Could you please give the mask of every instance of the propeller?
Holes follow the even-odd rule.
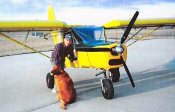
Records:
[[[128,68],[124,60],[123,59],[123,58],[120,54],[120,58],[122,61],[122,63],[125,69],[125,71],[126,71],[128,76],[133,88],[135,87],[135,84],[130,73]]]
[[[130,32],[132,27],[133,27],[134,23],[136,20],[139,14],[139,13],[140,12],[136,11],[130,22],[127,27],[121,39],[120,44],[124,44],[123,43],[127,38]]]
[[[119,46],[113,49],[115,51],[119,53],[121,61],[125,69],[125,71],[126,71],[128,76],[133,88],[135,87],[135,85],[131,75],[127,66],[121,54],[122,54],[123,50],[122,45],[124,43],[128,36],[130,32],[132,27],[133,27],[134,23],[136,20],[139,14],[139,13],[140,12],[136,11],[130,22],[127,27],[121,39]]]

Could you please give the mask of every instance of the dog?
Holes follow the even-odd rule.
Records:
[[[54,78],[58,93],[57,99],[60,100],[61,103],[60,108],[65,110],[67,109],[66,105],[72,103],[76,101],[76,96],[77,98],[76,92],[76,88],[75,90],[74,85],[72,80],[69,76],[68,73],[63,70],[58,66],[54,66],[52,71],[50,72],[54,74]]]

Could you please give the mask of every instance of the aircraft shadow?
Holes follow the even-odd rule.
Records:
[[[175,85],[175,59],[169,62],[169,63],[158,66],[151,69],[146,70],[142,72],[136,73],[132,73],[133,78],[136,86],[137,87],[133,88],[132,87],[128,78],[128,77],[121,78],[119,82],[115,83],[113,83],[114,89],[114,95],[113,100],[123,97],[135,95],[147,92],[149,92],[160,89],[165,88],[170,86]],[[87,80],[78,81],[74,82],[75,87],[77,91],[77,101],[80,102],[78,101],[88,100],[100,97],[103,98],[103,96],[101,92],[101,86],[100,82],[101,78],[100,76],[97,78],[95,78]],[[60,101],[54,101],[54,102],[35,108],[29,110],[32,111],[47,107],[48,106],[58,103]],[[76,104],[77,103],[73,104],[76,105]]]
[[[175,67],[174,69],[175,63],[175,59],[169,62],[169,63],[161,65],[145,71],[137,73],[132,73],[133,77],[136,86],[137,87],[133,88],[132,87],[128,78],[129,77],[121,78],[119,82],[115,83],[113,83],[114,87],[114,97],[113,99],[121,97],[129,96],[143,93],[148,92],[159,89],[165,88],[172,85],[175,85]],[[89,95],[87,99],[90,99],[98,97],[103,97],[101,91],[100,87],[101,89],[100,79],[102,78],[96,78],[94,79],[86,80],[75,82],[75,87],[77,91],[77,96],[84,94],[83,96]]]

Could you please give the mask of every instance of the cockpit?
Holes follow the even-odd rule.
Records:
[[[109,45],[109,44],[106,40],[106,38],[104,32],[104,28],[102,27],[93,27],[93,26],[91,27],[87,26],[89,27],[84,26],[86,27],[73,27],[72,30],[73,34],[76,39],[77,43],[86,45],[87,46],[92,46],[92,47],[96,46],[105,45]]]

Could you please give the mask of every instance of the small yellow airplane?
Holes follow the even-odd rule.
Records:
[[[142,28],[137,32],[133,36],[137,35],[143,28],[148,27],[156,27],[155,29],[141,37],[137,39],[137,40],[130,44],[131,45],[137,41],[142,39],[155,31],[161,27],[166,26],[175,26],[175,19],[166,19],[144,20],[136,20],[139,14],[138,10],[136,12],[130,21],[122,21],[114,20],[105,24],[101,26],[95,26],[73,25],[68,25],[64,22],[56,21],[55,15],[52,7],[50,5],[48,12],[48,21],[0,21],[0,36],[8,39],[24,47],[42,55],[50,59],[50,57],[16,40],[11,37],[7,36],[4,32],[26,32],[33,31],[37,32],[38,31],[42,32],[49,31],[53,38],[54,44],[59,44],[57,43],[63,42],[63,35],[67,32],[71,33],[73,38],[74,52],[78,60],[71,62],[67,57],[66,59],[65,66],[75,68],[93,68],[102,69],[103,71],[95,75],[104,74],[104,78],[101,81],[102,95],[103,93],[104,98],[108,99],[112,99],[114,95],[114,90],[112,82],[116,82],[120,80],[120,75],[119,68],[124,66],[131,83],[132,87],[135,87],[135,85],[126,63],[127,57],[127,46],[125,45],[126,41],[130,40],[132,38],[127,38],[132,28]],[[126,28],[125,32],[121,38],[120,42],[113,43],[109,42],[105,34],[105,29],[109,29],[111,28]],[[47,75],[46,78],[48,87],[53,89],[54,81],[50,79],[52,77]]]

